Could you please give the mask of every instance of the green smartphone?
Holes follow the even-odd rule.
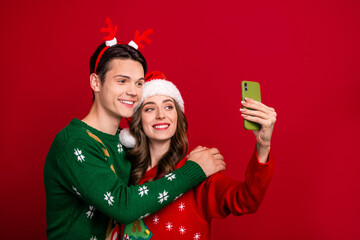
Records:
[[[245,80],[241,82],[241,89],[242,101],[245,101],[245,97],[261,102],[260,84],[257,82],[247,81]],[[244,119],[244,128],[247,130],[260,130],[261,126],[261,125],[254,122],[249,121]],[[243,108],[248,109],[250,108],[243,107]]]

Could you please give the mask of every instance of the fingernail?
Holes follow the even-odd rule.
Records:
[[[240,111],[244,112],[245,110],[246,109],[240,108]]]
[[[247,103],[245,101],[241,101],[241,102],[243,105]]]

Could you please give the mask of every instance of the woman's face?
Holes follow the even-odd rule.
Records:
[[[175,133],[177,126],[177,111],[175,107],[174,100],[168,96],[160,95],[156,95],[151,97],[150,97],[144,101],[141,115],[142,119],[142,127],[146,136],[147,136],[150,142],[164,142],[162,141],[168,142]]]

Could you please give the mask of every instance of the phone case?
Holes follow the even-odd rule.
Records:
[[[258,82],[246,81],[242,81],[241,84],[241,89],[242,101],[245,101],[245,97],[250,98],[257,101],[261,102],[260,84]],[[244,119],[244,128],[247,130],[260,130],[261,126],[261,125],[258,124]],[[242,108],[249,109],[245,107],[244,107]]]

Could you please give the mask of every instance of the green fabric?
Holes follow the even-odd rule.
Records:
[[[127,186],[131,165],[126,158],[125,150],[119,142],[118,134],[112,135],[101,132],[91,127],[77,119],[73,119],[70,124],[57,134],[46,158],[44,170],[44,178],[47,203],[46,209],[47,219],[47,233],[48,239],[105,239],[110,218],[122,224],[128,224],[148,214],[154,213],[171,202],[176,197],[203,181],[206,177],[199,165],[194,162],[189,161],[181,168],[173,172],[171,176],[166,176],[158,180],[138,186]]]

